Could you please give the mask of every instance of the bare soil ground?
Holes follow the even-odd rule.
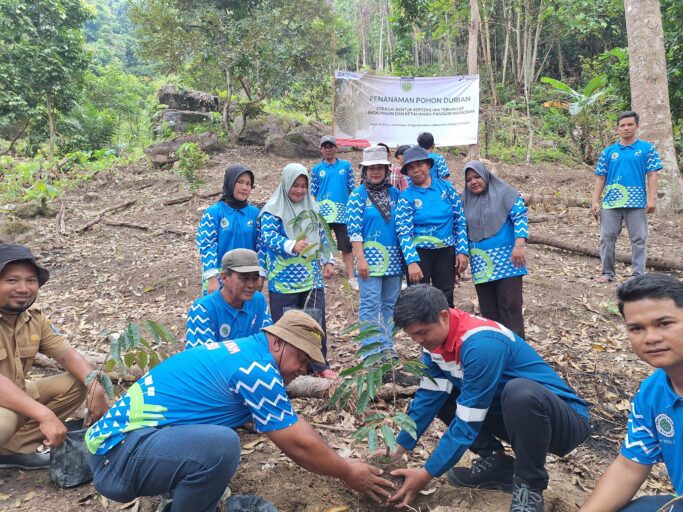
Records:
[[[162,202],[188,193],[187,184],[172,171],[156,171],[143,161],[99,175],[65,197],[67,234],[55,241],[53,219],[38,218],[27,221],[31,231],[18,235],[0,235],[4,240],[28,243],[52,273],[49,283],[41,291],[39,302],[57,326],[79,349],[106,352],[107,348],[99,334],[105,329],[122,328],[127,322],[149,319],[164,323],[183,340],[186,310],[200,291],[200,264],[193,237],[201,212],[214,199],[203,199],[165,207]],[[532,244],[528,251],[529,276],[525,277],[525,314],[528,340],[578,392],[592,404],[592,436],[569,456],[548,458],[551,483],[546,495],[547,511],[566,512],[577,510],[603,469],[617,452],[624,430],[631,396],[650,369],[632,354],[615,307],[614,288],[630,274],[630,269],[619,263],[617,282],[605,285],[592,282],[599,271],[598,259]],[[314,512],[330,510],[371,511],[378,507],[354,496],[335,480],[310,474],[294,465],[265,438],[242,432],[243,459],[231,486],[233,493],[262,494],[284,512]],[[108,511],[123,510],[154,511],[155,498],[123,506],[100,497],[91,485],[63,491],[50,482],[47,470],[31,472],[0,470],[0,509],[51,512],[73,510]],[[589,199],[593,181],[592,169],[555,166],[493,165],[504,178],[524,192]],[[257,174],[257,186],[252,195],[253,202],[264,202],[278,183],[281,170],[289,160],[269,155],[255,147],[227,147],[200,173],[206,184],[201,192],[220,190],[223,170],[228,163],[247,162]],[[547,217],[544,222],[530,224],[530,232],[597,248],[599,226],[585,208],[532,205],[529,217]],[[495,491],[456,490],[440,477],[412,504],[416,511],[508,511],[511,496]],[[338,371],[353,362],[354,343],[337,333],[356,318],[358,297],[344,287],[342,268],[326,286],[332,367]],[[316,424],[327,441],[344,456],[366,457],[366,447],[350,443],[350,433],[357,427],[351,414],[327,411],[323,400],[298,399],[294,402],[302,417]],[[680,259],[683,254],[683,218],[679,217],[652,217],[650,224],[649,253]],[[420,467],[446,427],[436,422],[419,442],[407,465]],[[132,207],[103,216],[107,220],[147,226],[148,230],[97,223],[89,230],[78,234],[77,229],[95,218],[101,210],[134,199]],[[477,311],[476,293],[470,280],[456,289],[456,304],[467,311]],[[463,183],[460,157],[447,156],[452,181],[460,191]],[[663,468],[656,468],[644,492],[666,489],[667,479]],[[402,358],[415,358],[419,352],[404,335],[396,341]],[[353,152],[339,155],[357,165],[362,154]],[[10,214],[1,214],[0,230],[13,222]],[[625,232],[617,248],[630,251]],[[310,167],[316,161],[307,159],[301,162]],[[469,453],[460,464],[469,464]],[[35,375],[46,370],[36,366]]]

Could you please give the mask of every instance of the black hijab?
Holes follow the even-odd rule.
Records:
[[[248,200],[241,201],[236,199],[234,196],[234,189],[238,179],[241,175],[246,173],[250,176],[252,185],[253,187],[255,178],[252,171],[244,164],[231,164],[225,171],[222,191],[222,195],[220,199],[230,206],[235,209],[240,209],[246,207],[248,204]]]

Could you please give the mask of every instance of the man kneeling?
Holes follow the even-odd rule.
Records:
[[[430,481],[446,472],[451,483],[457,486],[511,490],[513,494],[511,510],[518,512],[543,512],[542,492],[547,487],[548,475],[544,467],[547,452],[565,456],[589,435],[588,406],[524,340],[500,324],[449,307],[442,291],[427,285],[415,285],[401,293],[394,309],[394,322],[423,348],[423,361],[427,366],[427,374],[409,407],[408,415],[416,422],[418,439],[437,415],[449,427],[422,469],[395,470],[392,474],[405,476],[404,485],[390,500],[399,502],[399,507],[407,506]],[[399,456],[415,447],[417,441],[403,430],[398,436]],[[470,468],[454,467],[468,448],[481,457]],[[510,442],[516,458],[505,455],[500,439]]]
[[[346,461],[336,454],[306,421],[297,417],[286,394],[285,385],[298,376],[306,373],[310,361],[325,362],[321,351],[322,327],[302,311],[288,311],[277,323],[252,336],[222,343],[209,343],[180,353],[166,360],[141,378],[86,434],[95,487],[103,495],[116,501],[127,502],[137,497],[172,493],[171,511],[213,512],[237,468],[240,457],[239,438],[233,429],[250,421],[290,458],[308,471],[341,479],[349,488],[364,492],[374,499],[389,495],[390,482],[379,477],[381,471],[363,463]]]

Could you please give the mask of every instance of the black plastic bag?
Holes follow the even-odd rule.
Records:
[[[90,482],[93,477],[92,473],[88,464],[88,457],[89,453],[85,443],[85,434],[86,430],[83,426],[83,420],[72,420],[65,423],[68,431],[66,438],[63,444],[57,447],[52,448],[50,452],[50,474],[51,480],[61,488],[69,488],[77,486]]]

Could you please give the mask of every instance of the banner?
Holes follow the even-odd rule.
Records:
[[[437,146],[469,145],[477,143],[479,108],[479,76],[429,77],[391,77],[344,71],[335,71],[334,121],[334,133],[339,145],[352,145],[362,147],[379,142],[394,146],[405,144],[415,145],[418,134],[425,131],[432,133]]]

